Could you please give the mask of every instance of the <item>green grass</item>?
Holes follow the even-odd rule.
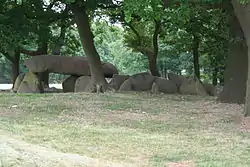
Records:
[[[7,94],[0,94],[0,132],[2,131],[10,136],[33,144],[55,149],[58,151],[66,153],[74,153],[105,161],[108,160],[118,163],[127,163],[136,166],[167,166],[168,163],[174,162],[191,161],[198,167],[244,167],[250,166],[250,138],[249,131],[243,132],[240,124],[242,117],[240,111],[243,106],[221,104],[217,103],[214,98],[193,96],[165,95],[159,95],[155,96],[147,93],[133,94],[105,94],[101,95],[89,94],[25,94],[21,95]]]

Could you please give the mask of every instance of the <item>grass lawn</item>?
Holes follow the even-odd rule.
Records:
[[[149,93],[105,94],[100,95],[92,94],[15,94],[1,93],[0,98],[0,167],[19,166],[115,166],[127,166],[178,167],[250,167],[250,119],[242,117],[243,106],[217,103],[213,97],[184,96],[176,95],[150,95]]]

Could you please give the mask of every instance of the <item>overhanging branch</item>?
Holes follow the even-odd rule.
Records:
[[[14,62],[14,58],[12,57],[6,52],[1,51],[2,55],[4,55],[9,61]]]
[[[32,51],[21,48],[20,51],[20,53],[25,54],[31,56],[35,56],[43,54],[39,51]]]
[[[125,25],[127,25],[133,32],[136,36],[140,47],[141,44],[141,37],[139,33],[132,25],[132,24],[124,21]]]

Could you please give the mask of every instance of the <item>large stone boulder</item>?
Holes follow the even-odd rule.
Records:
[[[157,94],[160,93],[159,88],[155,82],[154,82],[152,86],[151,93]]]
[[[78,76],[71,76],[67,78],[63,81],[62,85],[63,89],[64,94],[65,93],[70,92],[74,92],[75,88],[76,80],[80,77]]]
[[[191,77],[184,79],[182,82],[180,89],[180,93],[185,94],[196,95],[200,95],[202,96],[207,95],[206,91],[203,86],[201,82],[196,78],[195,79]]]
[[[22,81],[25,75],[25,73],[20,73],[22,74],[19,74],[15,81],[12,91],[16,93],[17,92]]]
[[[120,86],[124,83],[124,81],[128,79],[130,77],[127,75],[119,75],[115,74],[112,79],[110,83],[110,86],[116,90],[119,90]]]
[[[212,96],[216,96],[217,95],[217,91],[215,86],[212,84],[205,82],[203,83],[202,83],[204,88],[208,95]]]
[[[131,81],[132,80],[128,79],[124,81],[121,85],[119,89],[119,91],[123,92],[124,91],[132,91],[132,86]]]
[[[173,81],[163,78],[157,78],[154,82],[152,86],[152,93],[178,93],[178,89],[176,85]]]
[[[91,77],[89,76],[81,76],[83,77],[79,77],[76,81],[75,85],[75,89],[74,92],[90,92],[91,84],[92,86],[91,82],[92,84]]]
[[[74,56],[74,57],[61,56],[51,55],[42,55],[40,56],[35,56],[31,58],[24,61],[24,64],[31,72],[38,73],[42,72],[47,71],[50,73],[56,73],[70,75],[85,76],[89,76],[91,75],[87,59],[83,57]],[[111,77],[115,74],[119,74],[117,69],[113,64],[105,62],[105,64],[103,61],[102,66],[102,70],[106,78],[107,77]]]
[[[17,91],[17,93],[39,93],[43,92],[43,88],[36,74],[33,73],[29,71],[30,72],[26,73]]]
[[[132,90],[137,91],[150,91],[152,87],[154,80],[155,82],[156,77],[146,72],[142,73],[140,73],[133,75],[130,77],[129,78],[132,88]]]
[[[124,81],[124,83],[120,86],[119,91],[151,91],[154,80],[155,82],[156,77],[146,72],[142,73],[140,73],[130,76],[128,79]]]
[[[178,89],[178,91],[179,91],[183,81],[187,78],[185,77],[184,76],[171,73],[168,73],[168,79],[174,82],[176,85]]]

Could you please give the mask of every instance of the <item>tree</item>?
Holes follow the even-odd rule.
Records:
[[[244,35],[244,40],[245,40],[248,47],[248,64],[249,66],[250,58],[250,25],[248,21],[249,21],[250,17],[250,5],[248,1],[249,0],[238,1],[240,0],[232,0],[231,3],[233,7],[235,14],[239,22]],[[250,95],[250,68],[248,68],[248,71],[246,89],[245,108],[245,116],[249,116],[250,114],[250,101],[249,103]],[[220,5],[227,9],[228,5],[226,0],[224,5],[221,3]],[[164,3],[166,7],[170,4],[169,3],[168,1],[164,0]],[[244,84],[243,87],[239,87],[239,91],[240,90],[244,89]],[[191,1],[186,1],[191,3],[198,3]],[[239,62],[235,62],[232,64],[236,64]],[[244,79],[244,74],[242,78]],[[238,23],[236,22],[235,22],[233,23]],[[225,84],[227,83],[226,81]],[[229,10],[231,10],[230,8]],[[207,7],[207,4],[206,5]],[[239,73],[238,74],[239,76]]]
[[[24,17],[24,10],[22,6],[22,4],[14,2],[15,1],[6,1],[2,0],[0,3],[1,3],[0,7],[1,9],[0,16],[0,38],[1,42],[0,51],[12,64],[12,82],[14,83],[19,73],[20,50],[20,46],[30,40],[31,41],[29,34],[29,27],[31,24],[28,19]]]
[[[50,26],[54,24],[55,25],[60,27],[60,35],[57,39],[57,41],[51,52],[51,53],[55,55],[60,55],[62,44],[63,46],[66,30],[69,25],[70,19],[70,15],[68,14],[69,10],[67,6],[63,9],[57,11],[52,9],[54,7],[59,5],[60,8],[60,4],[56,4],[54,1],[48,4],[47,4],[42,0],[30,0],[32,1],[27,1],[23,2],[24,9],[25,11],[25,15],[28,19],[33,20],[33,21],[35,25],[32,32],[36,34],[37,36],[37,48],[34,52],[34,50],[28,50],[24,48],[21,48],[21,53],[26,54],[31,56],[42,55],[47,55],[49,51],[49,44],[53,37],[51,33],[51,29]],[[40,73],[38,75],[40,79],[44,84],[45,88],[49,86],[49,74],[46,70],[46,72]]]
[[[229,6],[229,11],[228,9],[229,17],[229,29],[230,39],[228,45],[228,54],[226,62],[225,80],[225,84],[223,90],[220,95],[218,99],[222,102],[233,103],[244,103],[245,101],[246,86],[247,76],[247,47],[245,42],[244,35],[239,22],[233,10],[232,6]]]
[[[200,64],[204,71],[204,73],[210,77],[212,81],[213,85],[217,85],[219,79],[220,84],[223,85],[224,83],[224,77],[223,77],[225,69],[225,60],[230,52],[228,52],[228,46],[229,48],[228,42],[230,39],[229,35],[228,20],[228,14],[226,11],[217,9],[212,11],[211,19],[208,23],[209,27],[210,27],[204,35],[203,41],[201,41],[200,48],[200,52],[201,56],[200,58],[202,62]]]
[[[148,61],[146,57],[140,55],[142,54],[135,52],[134,53],[130,47],[126,47],[124,36],[124,28],[119,25],[110,24],[108,21],[104,21],[103,19],[96,19],[96,20],[92,22],[92,27],[93,33],[95,37],[94,39],[97,50],[103,62],[111,62],[117,67],[120,74],[133,75],[133,74],[148,71]]]
[[[111,13],[111,17],[113,17],[122,23],[124,27],[126,32],[125,39],[127,46],[131,47],[135,52],[138,52],[145,56],[148,60],[149,65],[148,66],[150,71],[152,75],[157,76],[161,76],[157,68],[157,58],[159,50],[158,41],[159,35],[161,30],[162,18],[164,13],[162,1],[158,0],[152,1],[153,0],[139,1],[135,3],[131,0],[125,0],[121,9],[113,15]]]
[[[193,61],[193,71],[194,76],[200,79],[200,70],[205,67],[201,67],[199,60],[202,56],[202,54],[206,54],[204,50],[208,53],[218,54],[219,47],[214,47],[206,49],[203,47],[207,47],[207,43],[216,38],[220,40],[225,38],[220,36],[226,34],[222,31],[225,31],[225,22],[221,20],[225,19],[225,15],[221,10],[215,9],[208,9],[198,5],[194,6],[189,4],[185,4],[180,6],[178,5],[174,5],[167,8],[167,20],[163,27],[166,31],[163,31],[163,38],[164,43],[174,46],[175,50],[182,52],[187,52],[192,53]]]
[[[160,74],[157,68],[157,58],[159,50],[158,42],[158,38],[160,33],[161,23],[159,20],[154,19],[153,21],[147,21],[139,20],[141,21],[136,20],[132,20],[128,23],[129,22],[125,22],[125,26],[129,27],[124,29],[128,32],[125,35],[125,39],[126,43],[129,47],[133,48],[134,51],[141,53],[148,59],[149,64],[148,66],[150,71],[153,76],[160,76]]]
[[[248,47],[248,67],[250,63],[250,26],[249,22],[250,16],[250,3],[247,1],[240,2],[236,0],[232,0],[231,2],[234,9],[235,14],[238,19],[241,26],[242,30],[244,34],[244,38]],[[246,90],[245,107],[245,116],[250,116],[250,68],[248,68],[248,72],[246,86]]]
[[[74,0],[76,1],[65,2],[69,4],[70,8],[74,15],[75,21],[77,25],[80,37],[84,51],[87,57],[91,74],[92,84],[92,86],[91,91],[95,91],[97,87],[101,89],[101,91],[106,91],[109,87],[104,77],[101,66],[101,62],[100,57],[94,45],[94,38],[93,34],[91,30],[90,18],[89,16],[90,14],[94,14],[95,9],[100,8],[105,8],[116,7],[115,3],[111,0],[107,0],[105,1],[101,0],[93,1],[89,0],[85,1],[81,0]]]
[[[245,99],[246,77],[247,73],[247,58],[246,45],[243,43],[248,43],[243,40],[235,42],[230,42],[233,40],[229,39],[230,43],[229,42],[229,47],[227,60],[224,79],[224,88],[219,98],[220,101],[225,102],[234,102],[241,103],[246,101]],[[241,34],[242,25],[239,25],[239,23],[244,21],[239,21],[240,17],[245,18],[245,23],[247,19],[246,20],[247,13],[246,9],[248,6],[240,4],[237,0],[233,0],[231,4],[230,1],[190,1],[188,0],[183,3],[185,4],[187,3],[192,6],[200,6],[207,9],[220,9],[226,11],[230,15],[236,15],[236,21],[230,21],[229,26],[231,27],[230,34],[234,39],[238,38],[242,39],[242,35],[244,35],[244,29]],[[169,7],[169,6],[174,4],[178,6],[182,6],[183,2],[176,2],[163,0],[165,7]],[[244,8],[243,12],[240,8]],[[229,7],[233,5],[235,7]],[[248,26],[244,25],[246,27]]]
[[[107,84],[103,73],[101,69],[101,64],[100,57],[94,45],[93,35],[91,31],[90,26],[89,18],[87,13],[86,4],[82,6],[79,5],[81,4],[73,3],[75,4],[71,4],[71,9],[73,12],[75,16],[76,24],[77,24],[79,33],[83,47],[84,51],[87,56],[90,69],[92,82],[94,87],[101,86],[103,92],[107,88]]]
[[[1,9],[1,23],[0,30],[2,33],[1,39],[2,41],[1,49],[2,54],[6,56],[7,59],[11,61],[13,65],[12,69],[13,73],[13,82],[14,82],[19,73],[19,65],[21,53],[26,54],[31,56],[44,54],[48,54],[48,46],[51,39],[51,31],[50,24],[54,23],[63,19],[64,23],[67,23],[67,19],[68,15],[67,12],[67,8],[61,13],[57,11],[51,10],[55,6],[54,2],[47,5],[45,3],[43,0],[17,1],[6,1],[2,0],[0,7]],[[44,80],[45,84],[48,85],[48,73],[44,73],[47,75],[41,75],[42,80]],[[61,24],[62,32],[65,31],[65,24]],[[62,39],[65,33],[65,32],[60,34]]]

